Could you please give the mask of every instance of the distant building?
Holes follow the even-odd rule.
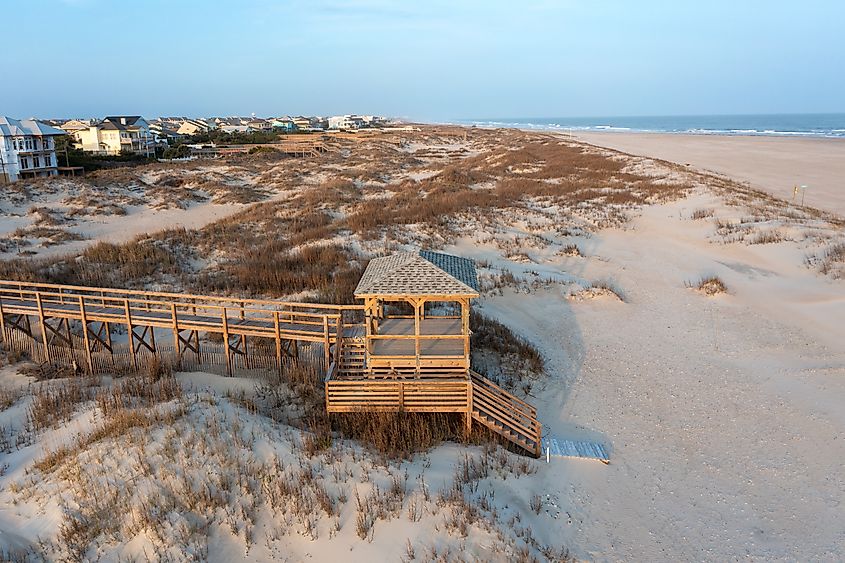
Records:
[[[254,130],[247,125],[222,125],[218,128],[225,133],[246,133],[251,132]]]
[[[295,127],[300,130],[307,130],[311,128],[312,124],[312,119],[307,117],[298,116],[291,119]]]
[[[184,137],[177,132],[179,125],[172,122],[159,119],[149,123],[149,130],[154,142],[156,146],[164,148],[170,145],[170,143]]]
[[[213,127],[203,120],[187,119],[182,121],[177,130],[180,135],[185,135],[190,136],[209,132]]]
[[[260,132],[268,132],[272,131],[273,127],[270,121],[263,119],[252,119],[245,124],[253,131]]]
[[[342,116],[333,116],[328,118],[328,128],[336,130],[353,129],[357,129],[365,126],[366,124],[362,117],[355,115],[344,115]]]
[[[296,130],[297,128],[293,120],[289,117],[280,117],[271,120],[271,125],[273,129],[276,129],[290,132]]]
[[[101,122],[84,129],[75,132],[74,136],[77,145],[85,151],[101,155],[116,155],[128,153],[140,154],[150,156],[154,155],[155,141],[150,129],[148,122],[139,116],[108,116]]]
[[[57,162],[55,150],[55,137],[66,134],[62,130],[31,119],[17,120],[0,116],[0,183],[13,182],[21,178],[52,176],[57,175]]]
[[[57,127],[71,135],[80,130],[89,128],[92,124],[90,120],[73,119],[66,121]]]

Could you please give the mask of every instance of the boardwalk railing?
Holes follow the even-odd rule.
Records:
[[[359,411],[364,412],[380,411],[391,412],[437,412],[466,413],[468,401],[469,383],[466,379],[440,380],[421,379],[417,380],[393,379],[357,379],[353,380],[334,378],[331,370],[325,382],[326,404],[327,411],[334,413]]]
[[[202,357],[202,350],[209,343],[200,341],[200,333],[218,334],[222,342],[227,372],[231,373],[236,358],[241,357],[247,365],[254,355],[247,343],[247,338],[275,342],[275,365],[280,368],[284,358],[296,355],[298,343],[321,343],[326,367],[330,364],[330,348],[343,333],[344,326],[353,326],[362,316],[362,306],[345,306],[249,299],[237,299],[197,295],[5,281],[0,281],[0,334],[20,333],[34,340],[41,340],[43,361],[54,361],[51,346],[54,342],[75,343],[72,323],[81,325],[81,346],[84,362],[76,362],[94,372],[94,354],[99,348],[115,354],[112,332],[115,325],[126,327],[127,347],[133,365],[138,366],[138,356],[144,350],[155,354],[160,347],[156,341],[156,332],[164,330],[170,333],[175,357],[180,364],[186,356]],[[30,317],[38,319],[39,330],[33,330]]]

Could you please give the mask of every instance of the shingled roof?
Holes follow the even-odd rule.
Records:
[[[65,131],[51,126],[33,119],[18,120],[3,116],[0,116],[0,136],[53,136],[64,135]]]
[[[428,251],[419,252],[403,252],[371,260],[354,293],[357,297],[374,296],[429,295],[444,296],[449,295],[478,297],[478,283],[474,262],[469,259]]]

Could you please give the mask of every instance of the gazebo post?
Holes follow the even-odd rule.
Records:
[[[420,315],[420,310],[424,301],[423,299],[415,300],[410,300],[414,306],[414,330],[415,340],[414,338],[415,346],[415,368],[416,366],[415,374],[418,379],[420,377],[421,367],[420,356],[421,352],[420,339],[420,326],[421,322]]]
[[[460,298],[461,312],[461,330],[464,337],[463,341],[464,345],[464,352],[465,360],[468,367],[470,364],[470,330],[469,326],[470,322],[470,307],[468,298]]]

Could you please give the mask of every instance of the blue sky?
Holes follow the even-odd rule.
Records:
[[[589,116],[845,112],[845,2],[829,0],[778,1],[530,0],[494,1],[280,0],[28,0],[4,3],[0,115],[52,117],[97,116],[113,113],[169,115],[377,113],[428,120],[494,117]]]

